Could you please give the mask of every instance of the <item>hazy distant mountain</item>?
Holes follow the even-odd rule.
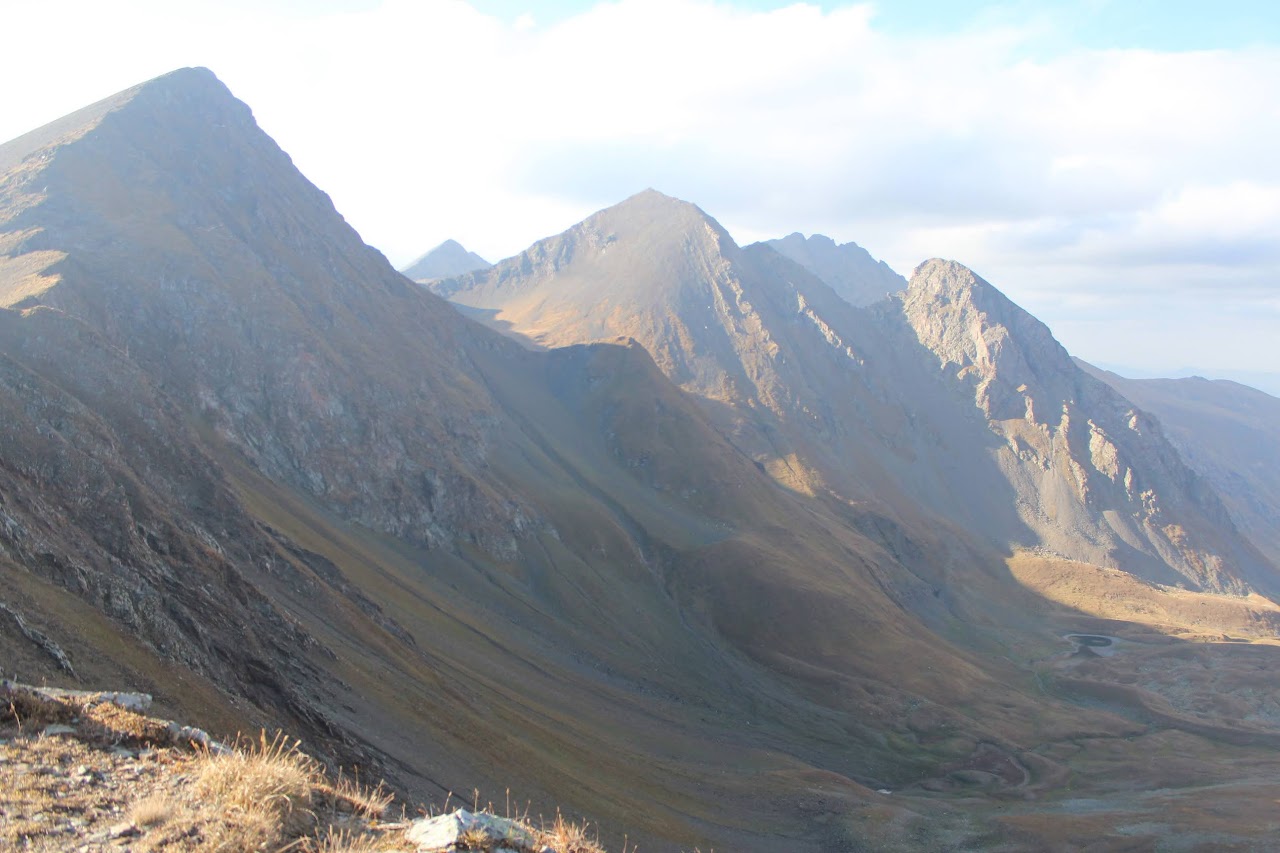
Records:
[[[1214,380],[1226,380],[1260,390],[1274,397],[1280,397],[1280,373],[1263,371],[1208,369],[1184,366],[1172,369],[1158,370],[1099,361],[1094,361],[1092,366],[1126,378],[1135,379],[1162,379],[1207,378]]]
[[[1275,563],[1280,563],[1280,399],[1236,382],[1198,378],[1166,379],[1129,379],[1079,361],[1080,366],[1159,419],[1169,437],[1192,467],[1208,479],[1223,498],[1237,524]]]
[[[450,276],[454,276],[474,271],[487,269],[492,265],[477,254],[468,251],[459,243],[450,238],[419,258],[400,272],[414,281],[423,281]]]
[[[852,242],[837,245],[830,237],[816,234],[808,238],[797,232],[784,238],[765,241],[765,244],[800,264],[832,287],[842,298],[856,306],[869,305],[906,288],[907,281],[882,261],[877,261],[865,249]]]

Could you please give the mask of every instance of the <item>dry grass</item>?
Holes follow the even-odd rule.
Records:
[[[146,828],[161,826],[175,816],[175,805],[171,798],[161,795],[153,795],[134,803],[130,811],[130,819],[136,826]]]
[[[194,791],[201,802],[215,804],[221,823],[220,849],[277,848],[292,845],[315,850],[376,849],[376,841],[365,837],[361,831],[368,821],[382,817],[393,798],[380,788],[369,790],[342,778],[331,783],[318,762],[300,750],[300,743],[279,734],[269,740],[263,732],[256,741],[227,754],[202,753],[195,774]]]
[[[215,752],[174,742],[164,723],[110,705],[71,701],[47,701],[15,694],[0,703],[0,848],[52,851],[113,842],[112,831],[124,828],[128,848],[138,851],[203,851],[288,850],[300,853],[373,853],[403,848],[403,822],[381,823],[394,798],[381,785],[371,789],[343,776],[329,777],[320,763],[282,734],[240,740],[230,752]],[[605,853],[588,826],[571,823],[559,815],[539,830],[530,826],[526,815],[510,818],[527,826],[541,846],[559,853]],[[462,837],[458,850],[491,851],[497,841],[481,827]],[[44,728],[55,723],[74,727],[75,733],[45,737]]]
[[[488,849],[491,844],[495,841],[483,827],[476,827],[466,830],[459,839],[460,849],[471,851],[483,851]]]
[[[577,824],[566,821],[561,814],[557,813],[554,823],[549,827],[544,827],[539,834],[539,842],[552,848],[557,853],[606,853],[600,845],[598,837],[589,837],[590,824]]]
[[[110,705],[71,701],[47,701],[16,691],[0,701],[0,849],[54,851],[110,842],[118,829],[134,851],[191,851],[294,850],[309,853],[360,853],[397,848],[401,834],[378,824],[393,799],[381,786],[369,789],[343,777],[329,778],[319,763],[282,735],[240,743],[231,752],[217,753],[174,743],[164,723]],[[43,729],[54,723],[72,727],[75,733],[46,736]]]
[[[331,827],[322,838],[307,841],[302,847],[303,853],[381,853],[385,851],[397,849],[395,845],[390,845],[386,833],[359,832],[345,829],[335,829]]]
[[[218,804],[221,816],[226,849],[274,848],[316,830],[319,820],[312,806],[312,795],[319,773],[317,763],[280,735],[268,741],[264,732],[256,745],[225,755],[206,754],[199,763],[195,778],[194,791],[201,801]]]

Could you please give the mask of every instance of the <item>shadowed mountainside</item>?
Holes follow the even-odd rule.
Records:
[[[1119,394],[1079,369],[1048,328],[972,272],[955,263],[935,260],[920,265],[900,301],[899,315],[937,360],[940,371],[971,399],[993,433],[1002,439],[996,460],[1018,494],[1020,516],[1051,550],[1090,562],[1121,567],[1152,581],[1214,591],[1241,592],[1252,587],[1271,594],[1278,588],[1276,570],[1235,528],[1213,488],[1185,465],[1156,422]]]

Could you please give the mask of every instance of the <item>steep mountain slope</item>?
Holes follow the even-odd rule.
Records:
[[[852,305],[865,307],[905,288],[908,281],[883,262],[875,260],[868,251],[852,242],[840,244],[823,235],[815,234],[808,238],[797,232],[783,238],[764,241],[764,244],[799,264],[830,285],[835,292]]]
[[[1191,466],[1207,480],[1222,497],[1238,527],[1275,563],[1280,563],[1280,399],[1239,383],[1198,378],[1168,379],[1128,379],[1077,360],[1078,366],[1158,418],[1169,438]]]
[[[1214,591],[1242,591],[1250,586],[1272,593],[1278,588],[1276,570],[1236,530],[1216,493],[1185,465],[1157,424],[1110,388],[1080,370],[1043,325],[966,268],[952,262],[933,260],[919,266],[900,302],[901,317],[951,381],[966,393],[1002,442],[996,460],[1019,496],[1019,514],[1047,547],[1082,560],[1123,567],[1150,580]]]
[[[416,281],[424,281],[486,269],[493,265],[476,254],[469,251],[456,241],[449,239],[423,255],[401,271],[407,277]]]

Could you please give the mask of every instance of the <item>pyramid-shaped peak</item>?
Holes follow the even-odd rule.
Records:
[[[600,212],[622,215],[655,216],[687,214],[710,219],[710,217],[693,203],[665,194],[649,187]]]
[[[111,115],[120,113],[157,112],[173,115],[185,106],[190,113],[195,105],[208,121],[213,112],[227,117],[236,114],[240,119],[251,118],[251,113],[209,69],[201,67],[189,67],[176,70],[128,88],[0,145],[0,174],[4,174],[37,152],[75,141],[99,126]]]
[[[402,270],[404,275],[416,281],[423,281],[452,276],[456,276],[475,271],[487,269],[493,265],[482,257],[468,250],[457,240],[447,239]]]
[[[650,188],[636,194],[611,207],[600,211],[583,222],[580,227],[609,232],[619,237],[645,235],[651,239],[663,234],[669,238],[681,235],[692,237],[714,235],[722,249],[736,249],[737,245],[725,229],[713,218],[696,205]]]
[[[213,71],[206,67],[196,66],[176,69],[136,85],[123,93],[162,93],[207,94],[217,96],[229,96],[230,92]]]

